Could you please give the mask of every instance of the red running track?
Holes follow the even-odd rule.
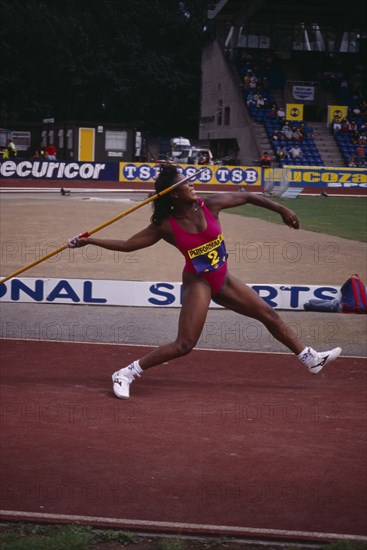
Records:
[[[184,358],[148,371],[134,383],[130,401],[116,400],[111,391],[111,372],[146,352],[146,348],[105,344],[3,340],[1,346],[2,447],[1,454],[1,519],[88,523],[149,531],[255,537],[263,539],[322,540],[367,538],[366,411],[367,390],[365,358],[343,357],[316,376],[310,375],[291,355],[221,351],[195,350]]]

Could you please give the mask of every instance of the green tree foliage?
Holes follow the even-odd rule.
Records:
[[[59,120],[77,120],[131,122],[151,131],[196,131],[200,97],[200,64],[202,48],[209,35],[204,30],[207,10],[211,3],[207,0],[13,0],[0,0],[2,30],[1,43],[1,114],[2,124],[7,120],[39,120],[46,117],[54,117]]]

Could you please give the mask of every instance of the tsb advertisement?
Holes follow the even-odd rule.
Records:
[[[207,166],[197,177],[192,179],[193,183],[214,184],[230,184],[256,186],[261,186],[261,169],[256,167],[240,166]],[[119,181],[124,182],[145,182],[153,183],[159,172],[159,165],[152,163],[120,163],[119,174]],[[204,166],[183,164],[178,166],[184,176],[189,176],[194,174]]]

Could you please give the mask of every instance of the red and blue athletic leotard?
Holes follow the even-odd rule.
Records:
[[[193,273],[206,279],[209,283],[211,287],[213,296],[219,291],[223,284],[227,273],[227,256],[224,239],[219,221],[214,217],[206,206],[203,200],[199,198],[198,200],[206,219],[207,226],[205,230],[199,233],[190,233],[184,230],[170,214],[169,219],[177,247],[184,256],[186,261],[183,271]]]

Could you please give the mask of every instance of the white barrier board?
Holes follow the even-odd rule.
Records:
[[[143,307],[181,307],[181,283],[158,281],[154,282],[138,281],[43,278],[13,278],[0,286],[0,302],[9,302],[87,305],[126,306]],[[311,299],[331,299],[340,298],[340,286],[322,285],[310,285],[276,284],[270,283],[266,284],[249,284],[272,308],[287,310],[303,310],[304,303]],[[211,301],[211,307],[221,307]]]

